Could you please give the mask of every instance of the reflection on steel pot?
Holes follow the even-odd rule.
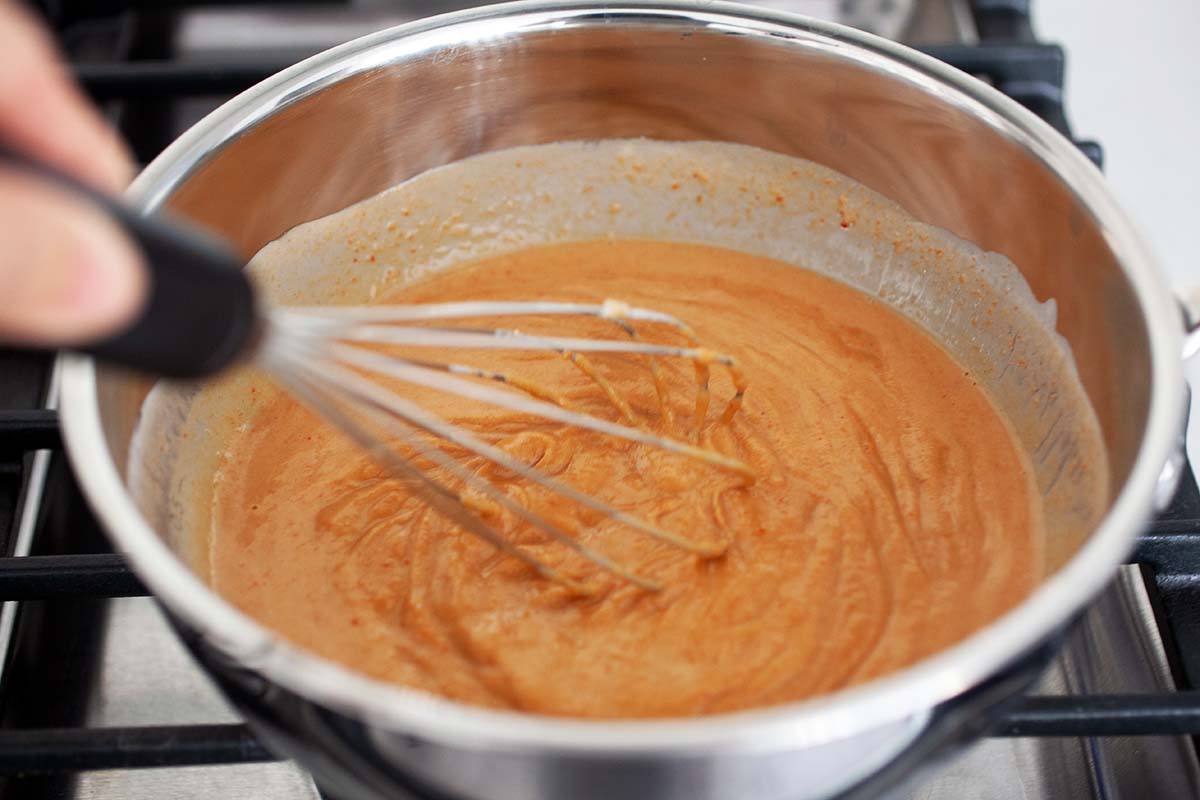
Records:
[[[719,3],[625,4],[618,8],[520,3],[452,14],[368,36],[293,67],[222,106],[162,154],[133,185],[131,199],[146,210],[169,209],[218,230],[248,256],[296,225],[335,212],[429,168],[500,148],[564,140],[628,137],[736,142],[814,160],[894,199],[913,216],[1011,258],[1038,297],[1056,299],[1059,331],[1070,344],[1107,448],[1113,498],[1100,523],[1059,558],[1056,570],[1022,605],[950,649],[878,681],[803,703],[715,717],[637,722],[577,721],[474,708],[366,679],[287,644],[214,595],[183,560],[183,533],[151,524],[156,510],[135,504],[126,484],[131,443],[148,382],[71,357],[64,370],[62,412],[68,449],[86,493],[119,547],[174,617],[182,635],[271,747],[297,758],[337,797],[385,798],[409,791],[468,798],[614,798],[823,797],[850,789],[874,790],[871,775],[891,778],[957,738],[978,732],[978,720],[1020,686],[1063,625],[1111,576],[1152,507],[1162,469],[1176,445],[1184,400],[1177,315],[1147,256],[1094,169],[1067,141],[1007,98],[959,72],[899,45],[812,20]]]

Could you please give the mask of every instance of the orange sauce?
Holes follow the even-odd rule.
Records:
[[[391,386],[528,464],[690,540],[725,548],[722,557],[702,558],[581,508],[456,448],[471,470],[611,557],[662,584],[662,592],[645,591],[599,569],[418,459],[434,475],[461,490],[508,540],[597,590],[589,597],[568,591],[443,519],[343,436],[280,393],[269,395],[246,427],[221,444],[231,453],[213,492],[211,577],[216,589],[254,617],[307,648],[378,678],[480,705],[583,717],[655,717],[705,714],[786,702],[861,683],[941,650],[995,618],[1026,595],[1043,574],[1043,522],[1029,466],[1005,421],[967,373],[928,335],[889,307],[839,282],[772,260],[707,246],[618,239],[534,248],[429,275],[380,302],[408,303],[471,299],[600,301],[610,297],[674,314],[691,325],[703,345],[735,357],[749,384],[741,409],[727,422],[720,415],[734,388],[727,372],[712,364],[711,397],[699,443],[747,462],[759,477],[751,487],[726,470],[624,441],[413,387]],[[690,361],[658,360],[669,404],[664,413],[645,357],[591,356],[591,361],[627,402],[639,426],[687,440],[696,421],[696,378]],[[618,422],[624,415],[597,385],[561,356],[497,351],[422,354],[499,370],[556,389],[572,407]],[[624,336],[610,322],[536,319],[473,322],[569,335]],[[641,339],[683,344],[671,331],[639,324]]]

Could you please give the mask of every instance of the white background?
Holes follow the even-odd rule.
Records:
[[[1156,252],[1163,271],[1180,295],[1200,288],[1200,132],[1200,0],[1032,0],[1035,32],[1041,41],[1062,43],[1067,53],[1066,112],[1078,137],[1098,139],[1105,148],[1105,173],[1116,194]],[[1193,464],[1200,465],[1200,358],[1188,370],[1194,393],[1188,450]]]

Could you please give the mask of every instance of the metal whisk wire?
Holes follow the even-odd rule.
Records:
[[[735,390],[720,419],[728,423],[740,408],[746,381],[732,358],[700,346],[692,329],[671,315],[609,300],[601,304],[550,302],[459,302],[401,306],[273,309],[263,306],[240,258],[229,246],[175,220],[141,214],[45,163],[0,145],[0,163],[21,168],[85,199],[109,215],[139,246],[152,278],[142,312],[123,329],[103,340],[76,343],[77,350],[161,377],[196,378],[209,376],[249,357],[265,368],[278,382],[357,441],[396,476],[447,517],[551,579],[582,593],[591,587],[564,574],[508,541],[473,510],[465,496],[427,474],[391,443],[396,441],[598,566],[644,589],[661,587],[588,546],[535,511],[520,505],[423,436],[455,445],[612,520],[705,558],[721,554],[723,547],[695,543],[590,496],[525,464],[365,376],[372,375],[465,397],[690,457],[753,481],[753,472],[743,462],[698,445],[700,430],[708,412],[710,367],[720,365],[728,371]],[[561,354],[600,388],[624,420],[624,425],[574,410],[557,391],[516,376],[470,365],[381,355],[379,347],[486,349],[545,351]],[[685,359],[694,365],[697,389],[689,442],[641,430],[626,398],[588,358],[605,353],[647,356],[660,410],[669,431],[672,420],[659,358]],[[626,335],[624,339],[530,335],[514,329],[429,326],[472,319],[528,317],[586,317],[608,321]],[[635,322],[668,326],[686,341],[684,347],[641,341]],[[479,379],[508,386],[505,390],[479,383]]]
[[[598,304],[543,302],[470,302],[382,307],[324,307],[269,310],[257,359],[284,388],[351,437],[402,483],[455,523],[576,594],[591,594],[595,587],[563,573],[507,539],[479,514],[478,503],[424,471],[398,444],[596,566],[640,588],[658,592],[662,585],[605,555],[532,508],[525,507],[436,443],[451,444],[617,523],[706,559],[723,555],[728,544],[695,542],[611,505],[525,463],[367,376],[424,387],[657,448],[712,465],[752,483],[755,475],[745,463],[696,443],[707,410],[709,364],[726,367],[735,389],[720,419],[727,423],[740,406],[746,383],[732,357],[699,346],[690,327],[670,315],[613,301]],[[696,365],[697,397],[691,443],[574,410],[555,391],[504,373],[472,366],[380,353],[378,347],[532,350],[563,354],[609,397],[627,422],[634,422],[625,400],[583,354],[647,355],[661,412],[670,420],[663,376],[656,358],[686,359]],[[430,327],[409,324],[476,319],[533,316],[589,317],[613,322],[626,336],[625,340],[535,335],[508,328]],[[685,347],[641,341],[635,322],[669,326],[687,341]],[[471,378],[502,384],[503,389]]]

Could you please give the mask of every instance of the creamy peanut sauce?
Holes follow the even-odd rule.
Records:
[[[412,387],[393,387],[535,467],[695,542],[725,546],[723,557],[703,558],[577,507],[460,451],[471,469],[621,563],[663,584],[662,592],[647,592],[595,567],[491,504],[474,502],[508,539],[596,590],[590,597],[572,593],[448,522],[407,491],[350,441],[262,381],[252,383],[258,409],[229,441],[219,480],[214,483],[209,560],[213,586],[243,610],[302,646],[379,678],[480,705],[589,718],[697,715],[774,704],[857,684],[906,665],[956,642],[1014,605],[1044,576],[1042,508],[1030,465],[1009,426],[974,381],[930,336],[890,307],[838,281],[774,260],[710,246],[617,239],[529,248],[437,272],[376,300],[400,303],[471,299],[621,300],[673,313],[693,326],[702,344],[735,357],[750,383],[743,407],[727,426],[718,420],[732,389],[727,373],[713,368],[712,399],[699,442],[750,463],[759,479],[748,488],[737,475],[689,459]],[[647,362],[641,357],[595,356],[594,361],[645,428],[687,439],[694,423],[695,384],[691,363],[660,359],[670,391],[667,415],[661,414]],[[556,388],[571,406],[616,421],[622,415],[595,385],[560,356],[490,352],[422,353],[501,370]],[[515,327],[570,335],[623,336],[610,323],[532,319]],[[683,344],[669,329],[639,325],[644,339]]]

